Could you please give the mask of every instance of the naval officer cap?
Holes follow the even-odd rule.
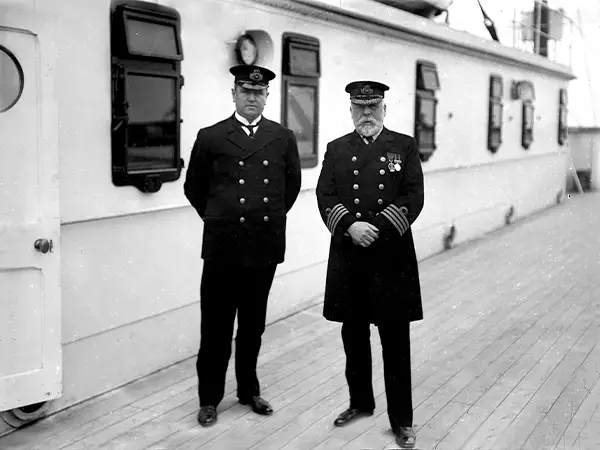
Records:
[[[362,105],[373,105],[379,103],[384,97],[385,91],[390,90],[388,86],[382,83],[374,81],[356,81],[348,84],[344,90],[350,94],[350,99],[352,103]]]
[[[253,89],[257,90],[267,88],[269,84],[269,81],[275,78],[275,74],[266,68],[254,65],[239,65],[230,68],[230,72],[235,78],[234,83],[247,89]]]

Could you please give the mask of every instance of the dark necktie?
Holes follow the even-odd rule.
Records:
[[[374,141],[374,138],[371,136],[365,136],[364,138],[366,141],[368,146],[369,145]]]
[[[252,138],[254,137],[254,128],[258,126],[259,125],[258,123],[254,125],[248,125],[241,123],[243,122],[238,121],[238,124],[239,122],[241,126],[247,128],[249,132],[249,137]]]

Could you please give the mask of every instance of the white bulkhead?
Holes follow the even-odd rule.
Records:
[[[200,257],[202,222],[183,195],[184,168],[178,181],[164,182],[157,192],[143,192],[134,186],[116,186],[112,180],[113,88],[111,61],[111,0],[49,0],[42,2],[5,2],[0,8],[0,46],[17,55],[27,84],[17,104],[0,115],[0,309],[12,311],[8,322],[0,322],[0,394],[11,391],[9,396],[0,398],[0,411],[54,398],[47,411],[55,411],[104,392],[196,354],[199,341],[199,287],[202,264]],[[318,214],[314,192],[326,143],[353,130],[345,84],[356,79],[373,79],[388,84],[386,127],[414,136],[418,62],[433,63],[440,87],[430,92],[436,98],[435,149],[423,164],[426,190],[424,211],[413,228],[420,259],[441,251],[450,226],[455,225],[455,244],[503,226],[512,206],[513,220],[554,204],[565,188],[566,150],[558,141],[560,92],[572,77],[570,70],[540,57],[501,46],[368,0],[351,11],[305,0],[171,0],[152,3],[175,8],[181,16],[182,71],[180,152],[186,166],[197,131],[232,114],[230,65],[236,64],[235,46],[240,35],[250,34],[258,48],[258,63],[276,72],[264,116],[280,122],[291,101],[283,88],[286,37],[301,35],[317,41],[319,71],[313,79],[315,115],[310,97],[296,97],[310,124],[317,127],[317,140],[300,142],[306,152],[302,191],[289,216],[286,262],[279,267],[269,303],[268,322],[320,301],[323,290],[329,235]],[[501,77],[501,144],[493,153],[488,147],[491,75]],[[533,87],[533,140],[527,149],[522,146],[523,98],[513,94],[513,83]],[[40,378],[31,377],[27,388],[12,383],[13,372],[30,366],[39,369]],[[53,239],[53,250],[42,254],[32,246],[36,238]],[[15,328],[16,313],[23,326],[33,330],[26,337]],[[297,106],[288,125],[301,128],[303,121],[296,122]],[[31,390],[32,397],[12,391],[13,387]],[[6,86],[0,81],[0,111]],[[5,69],[5,58],[0,60],[0,75]]]

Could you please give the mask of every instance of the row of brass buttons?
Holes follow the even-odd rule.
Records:
[[[239,199],[241,204],[245,204],[247,200],[243,197]],[[264,159],[263,164],[266,168],[269,164],[269,161]],[[245,180],[240,178],[239,182],[240,186],[245,184]],[[265,178],[263,181],[265,185],[269,185],[269,179]],[[239,161],[239,166],[243,168],[245,164],[244,161]],[[264,196],[263,201],[265,204],[269,202],[269,198],[265,197]],[[246,220],[243,216],[239,219],[240,223],[245,223],[245,219]],[[264,215],[263,219],[266,223],[267,222],[269,221],[269,217]]]
[[[264,160],[263,163],[263,164],[266,168],[269,164],[269,161],[268,160]],[[240,160],[239,162],[239,166],[242,167],[245,165],[244,161]]]
[[[240,197],[240,202],[241,204],[245,204],[246,203],[246,199],[242,197],[241,199]],[[269,201],[268,197],[264,197],[263,200],[263,201],[265,204],[269,202]]]
[[[385,188],[384,184],[379,184],[378,188],[381,190],[383,190]],[[358,190],[359,189],[359,185],[358,184],[354,184],[353,187],[354,190]]]
[[[355,204],[359,204],[360,203],[360,199],[359,198],[355,198],[354,201]],[[383,200],[381,198],[377,200],[377,201],[379,205],[383,204]]]
[[[245,223],[245,219],[246,220],[242,215],[242,218],[241,216],[239,220],[240,222],[241,223]],[[269,221],[269,217],[268,216],[264,216],[263,218],[264,222],[268,222]]]
[[[351,160],[352,162],[356,162],[357,161],[357,157],[356,156],[352,156]],[[385,162],[386,160],[387,159],[383,156],[381,156],[380,159],[381,162]]]

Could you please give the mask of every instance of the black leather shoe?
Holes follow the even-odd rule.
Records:
[[[396,436],[396,441],[398,445],[402,448],[406,448],[411,449],[415,447],[416,441],[416,435],[412,428],[413,427],[398,427],[394,432]]]
[[[270,415],[274,412],[270,404],[260,396],[255,396],[249,399],[238,399],[242,405],[250,405],[253,411],[258,414],[263,415]]]
[[[334,422],[334,425],[339,427],[344,426],[356,419],[360,417],[370,416],[373,415],[373,411],[364,411],[354,408],[348,408],[340,414]]]
[[[199,411],[197,417],[198,423],[203,426],[208,426],[214,424],[217,420],[217,415],[216,406],[202,406]]]

